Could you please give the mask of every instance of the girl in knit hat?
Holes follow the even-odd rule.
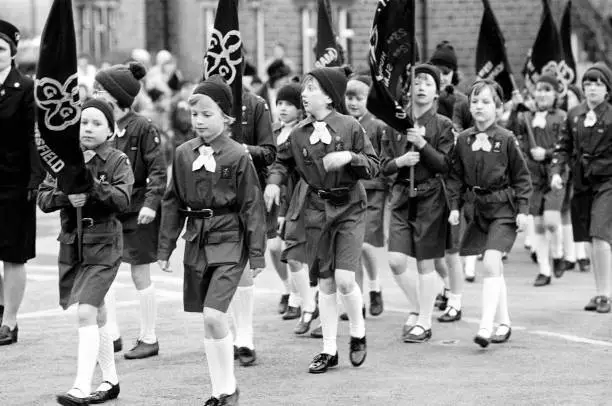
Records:
[[[111,107],[104,101],[95,99],[85,102],[82,110],[80,130],[80,139],[86,166],[93,180],[93,188],[86,193],[66,195],[58,188],[55,180],[49,176],[39,188],[38,205],[46,213],[60,210],[62,228],[58,239],[60,243],[59,258],[59,279],[60,305],[65,309],[78,302],[79,335],[77,375],[72,388],[66,393],[57,396],[58,404],[73,405],[100,403],[116,398],[120,390],[114,359],[113,343],[107,324],[104,297],[116,276],[121,262],[122,248],[122,237],[121,224],[117,216],[128,209],[134,177],[126,155],[110,146],[108,140],[114,132],[114,121]],[[79,261],[76,237],[76,207],[82,208],[84,224],[82,238],[82,259]],[[96,362],[101,366],[103,383],[91,394],[91,384]]]
[[[600,313],[607,313],[611,311],[610,298],[612,287],[612,253],[610,245],[612,238],[612,212],[609,208],[612,201],[612,125],[612,106],[608,103],[612,89],[612,72],[603,62],[598,62],[586,71],[582,79],[585,101],[570,111],[561,132],[561,137],[553,156],[551,187],[558,189],[563,188],[563,174],[567,165],[571,168],[574,193],[571,203],[571,212],[574,240],[578,242],[592,242],[592,264],[595,280],[596,294],[583,309]]]
[[[170,272],[169,259],[186,220],[184,264],[184,311],[203,313],[205,330],[204,343],[212,386],[212,396],[205,405],[237,405],[239,394],[234,373],[234,351],[226,314],[243,272],[252,272],[254,277],[265,268],[264,252],[266,243],[265,224],[265,210],[257,174],[249,154],[243,146],[230,138],[230,126],[235,118],[229,116],[233,102],[231,88],[216,74],[198,85],[189,99],[193,128],[198,136],[178,147],[175,153],[171,182],[163,200],[162,223],[158,255],[160,268]],[[248,260],[251,270],[244,270]]]
[[[308,191],[298,211],[303,214],[306,233],[306,250],[312,282],[319,282],[319,305],[323,335],[323,352],[314,357],[309,367],[309,373],[325,373],[327,369],[338,365],[338,353],[336,343],[338,320],[336,289],[340,291],[350,321],[350,361],[355,366],[359,366],[365,361],[366,351],[365,323],[362,313],[362,294],[354,279],[364,238],[367,197],[360,179],[370,179],[378,173],[378,158],[364,130],[354,118],[346,115],[344,95],[347,82],[347,71],[342,68],[319,68],[310,72],[303,81],[301,94],[305,112],[310,115],[291,132],[289,148],[278,153],[276,162],[271,168],[264,196],[268,208],[280,202],[280,185],[286,183],[290,170],[295,170],[308,185]]]
[[[117,65],[101,70],[96,74],[94,86],[94,97],[105,100],[112,106],[115,119],[117,123],[116,135],[112,140],[113,146],[128,155],[134,174],[135,180],[129,209],[120,216],[124,235],[123,241],[124,247],[122,260],[130,264],[132,277],[140,299],[140,332],[134,347],[123,356],[127,359],[138,359],[158,355],[159,346],[155,330],[157,308],[154,286],[151,281],[150,264],[156,261],[158,237],[160,218],[158,214],[161,200],[166,186],[166,167],[162,150],[160,146],[161,138],[158,128],[154,126],[150,120],[136,113],[132,107],[135,99],[141,89],[140,80],[147,74],[144,66],[136,62],[132,62],[128,65]],[[116,315],[114,289],[110,289],[107,301],[109,326],[115,343],[115,349],[119,351],[122,346]]]
[[[439,94],[440,78],[439,70],[432,65],[422,64],[415,68],[414,98],[411,102],[411,113],[415,120],[415,127],[408,130],[406,134],[387,132],[382,141],[381,169],[384,175],[395,176],[391,199],[391,216],[389,228],[389,264],[396,280],[410,302],[409,316],[403,328],[402,337],[404,342],[419,343],[429,340],[432,336],[431,327],[434,304],[439,288],[439,280],[434,262],[443,260],[450,238],[447,220],[449,210],[445,194],[444,178],[448,172],[450,164],[449,156],[454,144],[454,134],[451,120],[437,113],[436,100]],[[409,257],[417,259],[418,281],[418,291],[416,285],[417,281],[413,273],[407,270]],[[454,317],[461,318],[461,304],[454,301],[448,305],[453,307]],[[410,167],[415,170],[414,185],[410,181]]]

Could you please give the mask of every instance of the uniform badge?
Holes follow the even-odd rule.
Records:
[[[19,82],[15,82],[14,86],[15,88],[19,88],[20,87],[20,83]]]
[[[221,169],[221,178],[224,179],[231,179],[232,177],[232,170],[231,166],[222,166]]]
[[[98,175],[98,180],[101,182],[106,182],[108,181],[107,177],[107,173],[105,172],[99,172]]]
[[[344,150],[344,146],[343,142],[336,142],[335,147],[335,151],[342,151]]]
[[[501,152],[501,141],[495,141],[493,145],[492,152],[496,152],[497,153]],[[517,143],[518,146],[518,142],[515,138],[515,142]]]
[[[341,141],[341,137],[340,136],[336,136],[335,139],[336,143],[337,142]]]
[[[306,158],[308,157],[308,150],[305,148],[304,147],[302,152],[305,159]]]
[[[161,143],[160,142],[160,140],[158,136],[155,136],[154,138],[154,142],[157,144]]]

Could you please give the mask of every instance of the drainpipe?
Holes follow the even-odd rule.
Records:
[[[428,41],[429,37],[428,32],[428,7],[427,0],[421,0],[421,16],[422,38],[421,61],[425,63],[428,59],[428,53],[429,48]]]

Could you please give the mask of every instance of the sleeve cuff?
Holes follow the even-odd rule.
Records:
[[[169,260],[171,253],[169,250],[163,249],[158,249],[157,255],[158,259],[158,260],[165,261]]]
[[[451,211],[454,210],[459,210],[459,204],[458,200],[451,200],[450,203],[450,207]]]
[[[265,263],[265,258],[262,256],[251,256],[249,259],[250,268],[253,269],[261,268],[265,268],[266,264]]]

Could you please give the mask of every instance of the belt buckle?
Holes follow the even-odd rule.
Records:
[[[323,199],[327,199],[329,195],[328,192],[327,192],[323,190],[317,190],[317,192],[316,192],[319,198]]]
[[[204,219],[209,219],[213,217],[214,215],[214,213],[212,209],[204,209],[203,208],[202,213]]]
[[[93,227],[95,223],[93,218],[87,217],[83,218],[82,219],[82,225],[88,228],[89,228]]]

